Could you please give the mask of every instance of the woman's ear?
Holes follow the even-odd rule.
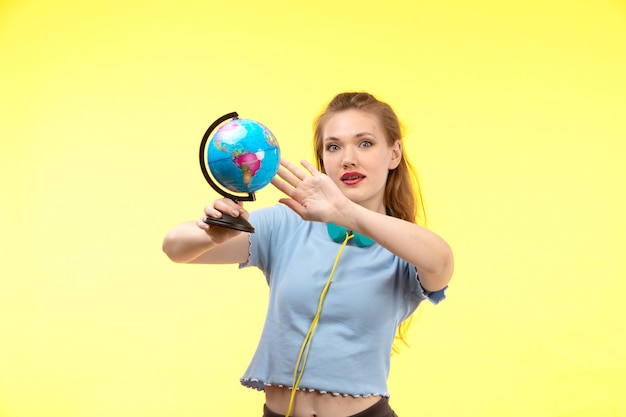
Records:
[[[402,144],[400,140],[396,140],[392,146],[391,151],[391,157],[388,170],[392,170],[396,168],[397,168],[400,163],[402,159],[403,152],[402,151]]]

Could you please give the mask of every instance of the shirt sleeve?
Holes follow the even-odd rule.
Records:
[[[426,296],[432,303],[436,305],[437,304],[446,298],[446,296],[445,292],[448,288],[448,286],[447,286],[442,289],[437,291],[431,292],[423,290]]]
[[[281,205],[277,205],[259,209],[250,213],[249,220],[254,227],[256,232],[249,234],[249,250],[248,259],[244,262],[239,264],[240,269],[251,266],[257,267],[261,270],[268,280],[271,275],[273,262],[279,254],[285,241],[285,237],[289,237],[294,226],[293,216],[289,213],[290,209]]]
[[[419,290],[423,296],[423,297],[428,299],[432,304],[436,305],[446,298],[446,291],[448,288],[447,284],[443,289],[435,291],[428,291],[423,288],[420,281],[418,276],[417,281]]]
[[[270,244],[272,236],[271,220],[272,216],[268,207],[250,212],[249,221],[255,229],[255,232],[249,234],[249,248],[248,259],[244,262],[240,263],[238,267],[243,268],[251,266],[258,267],[267,275],[270,271],[267,270],[271,264],[269,260],[271,252],[271,248]]]

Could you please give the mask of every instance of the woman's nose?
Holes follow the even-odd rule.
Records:
[[[348,147],[344,150],[343,154],[343,158],[342,163],[344,167],[350,166],[354,166],[356,163],[356,156],[354,150],[349,147]]]

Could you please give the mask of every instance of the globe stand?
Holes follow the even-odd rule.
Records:
[[[233,217],[224,213],[223,212],[221,218],[210,217],[208,216],[202,219],[205,223],[216,226],[223,227],[250,233],[254,233],[255,229],[249,222],[241,217]]]
[[[221,195],[236,202],[241,201],[255,201],[255,197],[254,193],[248,193],[247,195],[239,196],[234,195],[222,189],[211,176],[205,162],[205,149],[210,136],[215,129],[222,123],[230,119],[238,118],[236,111],[225,115],[217,119],[206,131],[201,142],[199,154],[200,164],[203,175],[211,187]],[[235,217],[222,213],[221,219],[210,216],[205,217],[203,221],[208,224],[232,229],[250,233],[254,233],[255,229],[247,220],[241,217]]]

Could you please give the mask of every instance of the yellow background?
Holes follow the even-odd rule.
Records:
[[[0,229],[0,416],[9,417],[260,416],[263,395],[240,386],[238,380],[254,350],[264,317],[267,288],[257,271],[171,264],[161,252],[161,238],[174,224],[201,216],[202,207],[217,196],[204,181],[197,163],[197,149],[205,129],[217,117],[232,110],[271,127],[288,159],[310,159],[311,122],[332,95],[345,90],[367,90],[392,104],[407,127],[407,149],[420,174],[432,228],[454,247],[457,268],[445,303],[423,306],[410,331],[410,346],[394,357],[390,384],[392,404],[400,416],[492,416],[581,417],[626,416],[625,198],[626,80],[626,3],[622,0],[432,0],[367,2],[326,0],[317,2],[244,0],[240,2],[116,0],[3,0],[0,4]],[[279,194],[268,186],[248,209],[275,203]]]

